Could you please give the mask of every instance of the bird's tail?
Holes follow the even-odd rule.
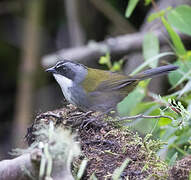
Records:
[[[138,74],[133,77],[133,78],[143,80],[149,78],[151,78],[155,76],[159,76],[161,75],[168,74],[168,73],[177,69],[178,69],[178,66],[172,65],[165,65],[167,66],[156,67],[158,68],[149,69]]]

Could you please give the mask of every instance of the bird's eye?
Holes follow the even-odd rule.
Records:
[[[57,64],[56,69],[62,69],[64,67],[60,65],[58,65]]]
[[[67,68],[64,66],[58,66],[56,69],[58,70],[56,71],[63,72],[67,71]]]
[[[68,69],[66,67],[62,67],[62,70],[65,71]]]

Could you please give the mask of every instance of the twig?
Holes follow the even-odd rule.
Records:
[[[172,120],[173,122],[174,120],[174,118],[170,116],[166,115],[160,115],[152,116],[141,114],[137,114],[139,115],[132,116],[128,116],[122,117],[117,120],[112,120],[112,122],[118,122],[133,119],[146,118],[150,119],[155,118],[167,118]]]
[[[158,11],[158,9],[157,5],[154,0],[151,0],[151,2],[156,12]]]

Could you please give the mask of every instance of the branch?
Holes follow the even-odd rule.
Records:
[[[42,64],[45,68],[46,67],[53,65],[58,59],[58,57],[79,61],[83,63],[85,63],[89,60],[95,59],[98,58],[103,55],[107,52],[109,51],[112,55],[122,54],[126,54],[130,51],[132,51],[141,50],[143,38],[144,38],[144,33],[139,32],[141,33],[135,33],[127,35],[122,35],[115,38],[109,38],[102,42],[92,42],[88,44],[85,46],[78,47],[67,49],[63,49],[52,54],[44,56],[42,60]],[[161,32],[155,31],[155,35],[159,37],[161,41],[162,44],[166,41],[161,37]]]
[[[60,57],[83,63],[83,64],[87,64],[88,61],[91,61],[97,59],[101,56],[105,55],[106,52],[110,52],[111,55],[126,55],[129,53],[127,52],[136,51],[140,51],[142,47],[142,43],[144,38],[144,33],[142,32],[137,32],[139,33],[135,33],[126,35],[122,35],[115,38],[109,38],[104,41],[100,42],[91,42],[88,44],[84,46],[76,47],[67,49],[63,49],[56,52],[52,54],[46,55],[42,58],[42,64],[45,68],[53,65],[57,62]],[[164,38],[165,33],[163,33],[160,31],[154,31],[153,33],[157,36],[160,42],[161,46],[167,44],[167,40],[165,36]],[[181,34],[180,35],[180,36],[183,41],[185,40],[189,41],[189,40],[188,36]]]
[[[31,174],[35,175],[37,172],[37,164],[39,164],[38,158],[40,154],[40,150],[39,152],[36,148],[31,154],[29,153],[24,154],[16,158],[10,160],[6,160],[0,161],[0,175],[1,175],[0,179],[3,180],[8,180],[6,179],[12,180],[16,180],[18,179],[23,180],[28,179],[26,172],[30,170],[30,174]]]

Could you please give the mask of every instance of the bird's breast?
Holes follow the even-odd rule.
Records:
[[[75,103],[73,102],[72,101],[72,97],[71,88],[73,87],[73,83],[71,79],[70,81],[70,79],[58,74],[54,74],[54,76],[56,80],[60,86],[63,93],[67,101],[73,104]]]

